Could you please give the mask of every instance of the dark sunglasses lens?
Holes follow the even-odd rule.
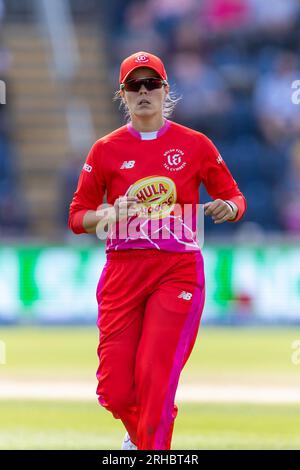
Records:
[[[139,91],[140,88],[142,84],[141,84],[139,80],[131,80],[127,82],[125,82],[125,90],[128,91],[132,91],[136,92]]]
[[[148,91],[161,88],[162,86],[162,80],[157,78],[150,78],[148,79],[136,79],[130,80],[127,82],[125,82],[125,90],[127,91],[131,91],[138,92],[140,89],[142,85],[144,85]]]
[[[158,89],[162,87],[162,80],[160,79],[152,78],[147,80],[147,83],[145,83],[145,87],[150,91],[156,89]]]

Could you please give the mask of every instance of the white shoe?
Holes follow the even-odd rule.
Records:
[[[126,432],[122,445],[121,449],[124,450],[137,450],[137,448],[131,441],[129,434]]]

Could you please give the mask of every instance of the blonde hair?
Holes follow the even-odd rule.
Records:
[[[169,92],[166,97],[163,104],[163,117],[166,118],[170,118],[172,115],[178,102],[180,101],[182,97],[176,97],[175,93],[173,92]],[[124,114],[124,116],[127,123],[131,120],[131,117],[129,109],[126,103],[122,98],[120,91],[121,90],[117,90],[114,95],[113,100],[114,101],[119,101],[119,108]]]

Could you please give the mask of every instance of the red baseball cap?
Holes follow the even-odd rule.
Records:
[[[124,83],[129,74],[137,68],[146,67],[150,68],[156,71],[163,80],[167,80],[167,74],[163,63],[160,58],[150,53],[145,52],[141,51],[131,55],[124,60],[121,64],[120,69],[119,82]]]

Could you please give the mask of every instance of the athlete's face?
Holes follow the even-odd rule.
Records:
[[[149,91],[143,84],[137,92],[121,90],[121,94],[123,101],[127,104],[131,116],[134,115],[138,117],[150,117],[156,115],[163,115],[163,104],[169,91],[169,86],[165,85],[160,88]],[[126,81],[130,79],[139,79],[144,78],[159,77],[157,73],[152,69],[146,67],[142,67],[135,70],[130,74]]]

